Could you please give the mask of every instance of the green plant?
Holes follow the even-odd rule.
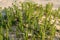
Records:
[[[9,40],[9,29],[6,24],[6,40]]]
[[[3,35],[2,37],[3,33],[3,25],[2,27],[3,22],[2,17],[2,13],[0,13],[0,40],[3,40]]]
[[[12,31],[10,31],[11,29],[14,33],[15,32],[17,38],[19,39],[20,37],[20,33],[23,35],[21,36],[23,40],[29,40],[29,38],[32,40],[38,40],[36,39],[41,40],[54,40],[56,30],[55,25],[56,21],[56,17],[58,20],[60,17],[59,18],[60,13],[59,15],[60,10],[58,7],[58,10],[52,10],[52,8],[53,4],[48,3],[47,5],[43,7],[43,5],[39,5],[31,2],[22,2],[24,3],[19,3],[22,5],[18,6],[15,4],[12,5],[14,6],[7,8],[3,9],[5,13],[5,16],[2,15],[2,12],[0,12],[0,39],[3,40],[4,39],[9,40],[9,33]],[[3,31],[4,33],[4,29],[6,32],[6,36],[5,38]],[[16,30],[13,30],[13,26],[14,28],[15,26]],[[51,23],[52,20],[53,20],[55,21]],[[14,38],[11,39],[14,40]],[[20,7],[21,7],[21,8],[20,9]],[[58,13],[58,14],[57,15],[57,13]],[[5,17],[6,17],[6,18],[5,19]],[[3,28],[4,27],[6,28]],[[29,35],[30,34],[32,35]],[[33,38],[30,38],[31,37]]]

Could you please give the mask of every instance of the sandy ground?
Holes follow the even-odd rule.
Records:
[[[33,1],[39,4],[43,4],[44,5],[48,3],[48,2],[53,3],[55,9],[56,8],[60,6],[60,0],[20,0],[16,0],[18,3],[20,1],[22,2],[27,1]],[[12,6],[12,4],[15,0],[4,0],[0,0],[0,7],[5,7]]]

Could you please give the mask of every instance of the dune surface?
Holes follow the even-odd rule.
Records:
[[[56,8],[58,8],[60,5],[60,0],[5,0],[0,0],[0,7],[1,7],[5,8],[4,7],[12,6],[12,2],[13,3],[16,1],[17,1],[17,3],[20,1],[22,2],[27,1],[34,1],[36,3],[46,5],[48,2],[53,3],[53,7]]]

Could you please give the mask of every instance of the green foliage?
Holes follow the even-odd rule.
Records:
[[[56,19],[56,16],[59,20],[60,16],[59,18],[60,13],[59,15],[60,10],[58,7],[58,10],[52,10],[52,8],[53,4],[48,3],[45,8],[44,6],[33,3],[29,2],[22,2],[24,3],[19,3],[21,4],[20,7],[14,4],[13,5],[13,6],[8,8],[4,8],[3,10],[5,13],[4,17],[3,18],[1,11],[0,14],[0,40],[3,40],[5,38],[7,40],[9,40],[9,32],[12,32],[9,30],[12,30],[14,32],[12,29],[15,25],[16,31],[15,30],[16,36],[19,40],[22,36],[22,40],[30,40],[28,39],[34,40],[38,40],[36,39],[41,40],[54,40],[56,30],[55,26],[55,22],[56,22],[55,20],[52,24],[51,21]],[[5,37],[3,32],[6,31],[6,35]],[[11,39],[14,40],[14,38]],[[2,30],[4,29],[4,31]],[[52,19],[52,17],[53,17],[53,18]],[[4,27],[5,27],[6,28],[4,28]]]

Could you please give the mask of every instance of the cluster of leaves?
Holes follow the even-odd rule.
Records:
[[[56,28],[55,27],[55,23],[56,21],[55,20],[56,18],[60,18],[59,15],[60,17],[59,11],[60,13],[60,9],[58,7],[58,10],[52,10],[52,4],[49,4],[51,3],[46,4],[45,8],[44,6],[33,3],[29,2],[23,2],[25,3],[20,3],[19,7],[18,5],[17,7],[15,4],[11,7],[7,8],[4,8],[0,13],[0,40],[9,40],[9,32],[13,31],[12,28],[13,27],[15,26],[16,30],[15,33],[16,31],[16,37],[19,38],[23,37],[22,38],[22,40],[30,40],[28,39],[35,40],[53,40],[55,36]],[[52,20],[54,20],[54,22],[51,23]],[[1,14],[3,13],[6,15]],[[3,32],[6,31],[5,33]],[[23,35],[20,35],[21,34]],[[20,36],[21,36],[22,37],[20,37]],[[12,40],[13,40],[13,39],[12,38]]]

